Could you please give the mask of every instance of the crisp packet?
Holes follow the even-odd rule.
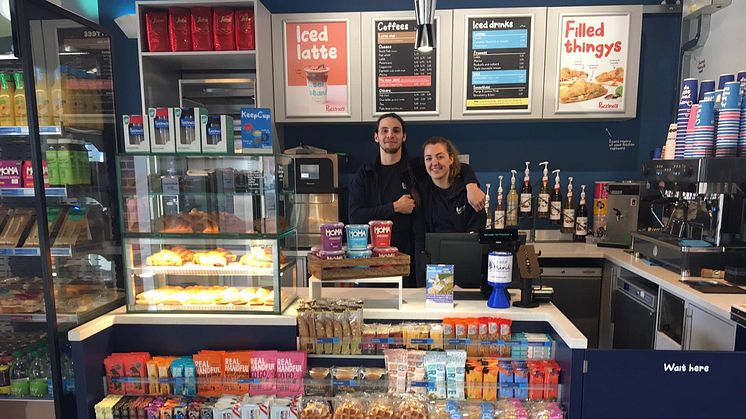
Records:
[[[304,392],[303,380],[306,370],[306,353],[301,351],[283,351],[278,352],[276,369],[277,385],[276,393],[278,397],[298,396],[302,396]]]
[[[250,386],[250,393],[252,396],[259,395],[274,395],[276,391],[275,381],[276,375],[276,368],[278,357],[278,351],[270,350],[266,351],[251,351],[251,377],[262,380],[261,384],[254,384]]]
[[[235,352],[227,352],[224,359],[224,377],[223,392],[230,394],[244,394],[249,392],[249,384],[245,381],[250,378],[251,362],[251,351],[237,351]]]
[[[447,357],[446,362],[447,392],[447,398],[455,400],[463,400],[465,396],[464,388],[465,374],[466,352],[462,350],[449,350],[445,352]]]

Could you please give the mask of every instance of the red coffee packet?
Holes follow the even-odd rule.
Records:
[[[126,358],[123,354],[117,354],[115,353],[104,359],[104,364],[106,373],[108,393],[111,394],[125,394],[125,383],[122,381],[117,381],[123,377],[126,377],[126,373],[124,365],[124,362]]]
[[[169,32],[171,47],[171,51],[188,51],[192,50],[192,44],[190,24],[190,13],[188,9],[184,8],[171,7],[169,10]]]
[[[212,19],[212,10],[208,7],[193,7],[191,10],[191,28],[192,50],[197,51],[213,51]]]
[[[146,27],[148,46],[148,50],[151,52],[165,52],[170,51],[169,33],[168,26],[168,14],[164,11],[150,11],[146,13]]]
[[[214,49],[217,51],[235,50],[234,19],[234,10],[227,8],[213,8],[213,29]]]
[[[235,11],[235,44],[237,50],[255,50],[255,23],[253,10],[249,9],[240,9]]]

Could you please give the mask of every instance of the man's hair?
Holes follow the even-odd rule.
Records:
[[[388,118],[393,118],[397,120],[401,125],[403,134],[406,134],[406,125],[404,121],[398,114],[394,113],[388,113],[381,115],[377,120],[376,127],[376,131],[375,131],[377,134],[380,124],[380,123],[383,119]]]
[[[423,145],[423,152],[424,154],[425,147],[429,145],[442,144],[446,147],[447,152],[453,160],[452,166],[450,167],[448,179],[449,179],[449,184],[453,184],[454,179],[460,174],[461,164],[459,158],[459,151],[451,141],[443,137],[434,136],[427,139]]]

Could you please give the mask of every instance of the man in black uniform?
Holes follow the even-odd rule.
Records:
[[[424,287],[424,273],[417,270],[414,256],[420,253],[415,244],[415,230],[416,216],[420,202],[415,188],[419,179],[428,179],[422,159],[409,157],[404,146],[406,139],[406,126],[401,117],[393,112],[379,117],[374,138],[379,147],[379,157],[373,162],[362,166],[351,181],[349,189],[349,222],[355,224],[365,224],[372,220],[393,220],[392,244],[402,252],[412,256],[410,276],[405,284],[410,287]],[[467,165],[462,165],[462,174],[466,183],[467,195],[470,205],[477,211],[483,211],[485,196],[479,187],[473,170]]]

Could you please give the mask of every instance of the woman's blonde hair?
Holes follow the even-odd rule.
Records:
[[[451,141],[443,137],[438,136],[434,136],[427,139],[423,145],[423,154],[425,148],[429,145],[441,144],[445,145],[447,151],[449,156],[453,159],[453,163],[449,169],[449,174],[448,176],[449,184],[452,185],[455,178],[460,174],[461,164],[459,158],[459,151]]]

